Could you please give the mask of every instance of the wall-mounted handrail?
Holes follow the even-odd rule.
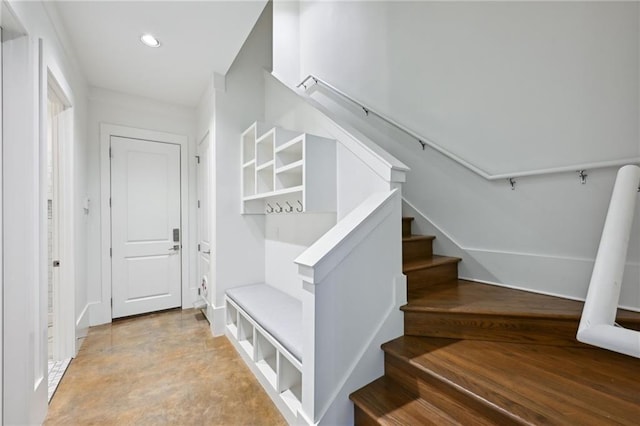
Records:
[[[640,358],[640,331],[626,329],[615,325],[615,321],[625,266],[637,198],[637,189],[640,182],[640,167],[630,165],[621,168],[618,172],[602,234],[587,295],[578,330],[577,339],[582,342]]]
[[[549,168],[493,175],[472,164],[441,146],[435,142],[414,132],[406,127],[387,116],[365,105],[361,102],[325,81],[311,74],[310,74],[295,87],[299,88],[303,86],[306,91],[308,89],[307,82],[312,79],[314,84],[324,86],[341,97],[358,106],[367,116],[374,115],[385,122],[417,140],[420,144],[423,150],[428,146],[473,172],[483,178],[491,181],[503,179],[508,179],[513,189],[515,186],[515,178],[563,173],[578,173],[581,178],[581,182],[584,183],[582,176],[585,170],[589,170],[622,166],[630,164],[640,164],[640,157],[635,157],[612,160]]]

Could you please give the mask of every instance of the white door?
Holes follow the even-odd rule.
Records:
[[[210,302],[209,293],[210,288],[209,281],[211,244],[210,243],[210,199],[209,192],[210,188],[209,157],[209,136],[207,135],[198,146],[198,162],[197,166],[198,216],[198,261],[199,293],[204,300]]]
[[[181,306],[181,218],[180,145],[112,136],[111,141],[112,266],[112,317],[115,318],[166,309]]]

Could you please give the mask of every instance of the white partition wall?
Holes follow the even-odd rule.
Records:
[[[47,407],[47,358],[46,281],[41,279],[41,270],[45,265],[41,259],[39,185],[39,146],[38,87],[39,42],[25,36],[3,42],[3,189],[3,273],[4,307],[3,336],[4,340],[3,415],[4,424],[40,424],[45,418]]]

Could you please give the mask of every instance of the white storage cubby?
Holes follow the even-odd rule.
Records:
[[[296,412],[301,407],[302,395],[302,373],[287,357],[282,354],[279,354],[278,361],[278,378],[277,389],[280,396],[291,411]]]
[[[256,374],[270,396],[278,400],[277,405],[286,408],[292,416],[284,416],[293,419],[297,414],[302,405],[302,363],[298,360],[269,333],[265,330],[249,315],[233,301],[227,297],[226,301],[227,323],[227,334],[254,373]]]
[[[242,147],[241,154],[242,172],[241,176],[242,180],[242,197],[248,197],[256,194],[256,144],[259,136],[263,135],[270,128],[262,123],[256,122],[243,133],[242,132],[241,139]]]
[[[255,357],[256,365],[261,372],[274,389],[277,387],[277,352],[275,346],[267,340],[264,335],[258,332],[256,335],[256,355]]]
[[[238,312],[236,308],[232,305],[228,305],[226,311],[226,316],[227,320],[226,321],[227,327],[233,336],[237,339],[238,337]]]
[[[264,125],[255,122],[242,136],[242,214],[265,214],[268,207],[279,209],[278,205],[282,206],[282,212],[332,212],[336,210],[336,141],[327,138],[275,128],[271,128],[263,134],[255,133],[261,129],[265,129]]]
[[[255,161],[253,161],[243,166],[242,172],[243,174],[243,197],[252,196],[256,194],[256,181],[254,177],[256,172],[255,167]]]
[[[273,161],[263,164],[260,168],[256,170],[256,184],[257,194],[272,192],[274,189],[274,180],[273,169],[274,171]]]
[[[238,319],[238,330],[237,339],[240,345],[246,352],[248,356],[252,359],[254,359],[254,329],[253,325],[248,318],[241,314]]]

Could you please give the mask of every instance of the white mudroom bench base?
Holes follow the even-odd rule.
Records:
[[[262,283],[233,288],[226,291],[226,334],[254,374],[258,379],[287,421],[291,424],[299,422],[297,414],[301,406],[302,386],[302,303],[293,297],[267,284]]]

